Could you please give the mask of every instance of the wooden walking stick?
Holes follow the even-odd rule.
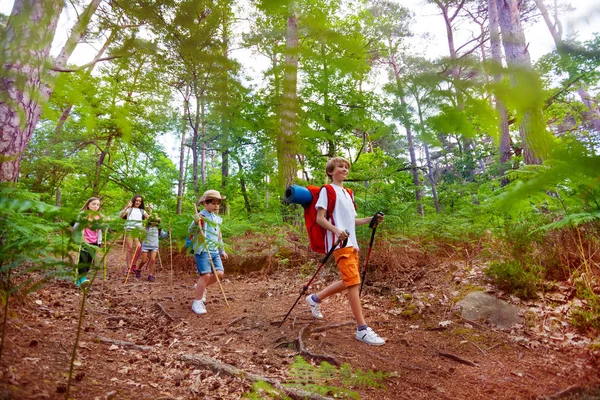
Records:
[[[157,250],[157,253],[158,257],[161,270],[163,269],[162,258],[161,260],[160,250]]]
[[[169,232],[168,230],[169,235],[169,239],[170,259],[170,285],[172,285],[173,273],[173,257],[172,242],[171,229],[171,225],[169,221]]]
[[[221,291],[225,301],[226,304],[229,308],[229,304],[225,293],[214,265],[209,250],[206,236],[202,234],[202,230],[200,224],[199,226],[199,231],[201,236],[203,236],[204,240],[205,247],[210,264],[214,275]],[[197,209],[196,204],[194,204],[194,208],[196,212],[196,214],[198,214],[198,210]]]
[[[78,270],[79,270],[78,266],[80,258],[80,254],[82,249],[82,244],[80,244],[78,250],[78,251],[75,262],[75,282],[77,282],[78,278]]]
[[[104,232],[104,239],[103,237],[104,242],[104,246],[103,265],[103,276],[105,282],[107,278],[106,258],[107,258],[108,251],[107,240],[108,240],[107,233],[107,229],[105,229]]]
[[[133,257],[132,256],[132,260],[127,272],[126,278],[124,282],[126,284],[128,280],[128,278],[133,267],[137,261],[137,259],[139,256],[141,248],[141,243],[138,242],[136,248],[136,250]]]

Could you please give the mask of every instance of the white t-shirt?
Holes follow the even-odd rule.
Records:
[[[329,222],[343,230],[348,230],[350,233],[346,247],[353,247],[358,250],[359,248],[355,232],[355,219],[357,215],[352,198],[347,190],[334,184],[331,184],[336,193],[336,202],[333,214],[328,220]],[[323,187],[319,193],[319,197],[315,206],[317,211],[321,208],[327,210],[328,199],[327,198],[327,190]],[[328,231],[325,237],[325,249],[328,251],[335,242],[336,238],[332,232]]]
[[[143,215],[144,211],[138,208],[131,208],[129,211],[128,216],[128,220],[126,223],[126,229],[132,230],[133,229],[142,229],[143,225],[141,221],[143,221]]]

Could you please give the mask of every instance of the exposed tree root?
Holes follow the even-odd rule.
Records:
[[[288,342],[281,342],[274,348],[281,348],[290,347],[296,349],[299,353],[299,354],[316,362],[321,362],[325,361],[333,365],[339,366],[341,363],[331,356],[322,354],[316,354],[309,351],[304,344],[304,339],[314,333],[318,333],[337,328],[354,324],[354,322],[345,322],[345,323],[316,327],[311,329],[311,325],[306,326],[301,329],[298,336],[295,340]]]
[[[299,333],[297,340],[296,339],[299,354],[306,358],[310,358],[316,362],[321,362],[325,361],[333,365],[339,366],[340,364],[336,359],[330,356],[322,354],[316,354],[309,351],[304,344],[304,340],[303,339],[311,334],[310,325],[302,328]]]
[[[198,366],[211,369],[213,372],[217,373],[221,372],[231,376],[249,380],[253,382],[265,382],[280,390],[293,399],[330,400],[331,398],[312,393],[299,389],[287,387],[283,386],[281,382],[277,380],[247,372],[213,358],[200,354],[181,354],[178,359]]]
[[[584,387],[577,385],[572,385],[552,395],[544,397],[541,399],[547,400],[551,400],[558,399],[562,398],[566,396],[573,396],[578,395],[582,393],[586,390]]]

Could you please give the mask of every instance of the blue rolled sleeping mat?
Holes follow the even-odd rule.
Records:
[[[286,203],[296,204],[300,204],[304,207],[308,206],[312,200],[312,195],[310,191],[305,187],[293,184],[295,185],[288,186],[285,192],[285,199],[284,199]]]

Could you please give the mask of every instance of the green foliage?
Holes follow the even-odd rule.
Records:
[[[574,308],[571,312],[571,324],[583,332],[592,332],[592,333],[600,331],[600,294],[595,292],[590,286],[592,286],[581,276],[576,278],[575,285],[577,297],[585,301],[584,305]]]
[[[483,271],[487,276],[493,279],[494,283],[501,289],[509,293],[512,293],[521,298],[525,299],[529,299],[537,297],[537,286],[540,280],[539,273],[540,267],[531,267],[525,268],[521,263],[514,261],[506,262],[493,262]]]
[[[323,362],[320,366],[313,366],[301,357],[297,356],[290,368],[290,383],[285,386],[299,387],[305,390],[325,396],[332,396],[338,398],[343,398],[360,399],[359,394],[349,389],[354,387],[367,388],[385,389],[383,382],[386,378],[385,372],[375,372],[371,371],[363,372],[359,369],[353,371],[350,365],[346,363],[337,368],[327,362]]]
[[[70,221],[76,218],[76,212],[52,206],[39,201],[39,196],[35,195],[23,190],[4,187],[0,194],[0,237],[3,241],[0,253],[0,272],[4,273],[11,269],[12,277],[26,276],[18,288],[8,288],[12,290],[34,290],[48,279],[53,278],[72,279],[74,271],[72,262],[68,255],[70,251],[76,251],[79,247],[71,238],[67,223],[62,221]],[[40,272],[34,279],[30,272]]]
[[[256,400],[289,400],[290,398],[279,391],[269,384],[262,381],[260,381],[253,384],[250,392],[244,394],[243,399]]]

